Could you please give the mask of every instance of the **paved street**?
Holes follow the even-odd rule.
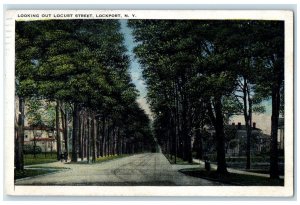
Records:
[[[145,154],[140,154],[96,164],[73,164],[58,162],[38,165],[38,167],[44,166],[47,167],[64,167],[70,169],[64,169],[60,172],[48,174],[43,176],[38,176],[31,178],[17,180],[15,185],[99,185],[97,186],[106,185],[116,185],[120,186],[127,185],[150,185],[157,186],[161,185],[170,186],[174,185],[195,186],[212,186],[216,185],[219,186],[223,184],[198,178],[187,176],[177,171],[180,169],[199,166],[200,165],[171,165],[162,153],[147,153]]]

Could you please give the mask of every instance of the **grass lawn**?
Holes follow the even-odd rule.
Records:
[[[244,170],[244,171],[256,173],[267,174],[269,174],[269,170]]]
[[[284,184],[284,180],[282,179],[272,179],[265,177],[241,174],[232,173],[228,173],[228,174],[224,176],[220,176],[215,170],[209,171],[199,168],[193,168],[189,169],[183,169],[179,171],[183,173],[192,176],[207,179],[221,182],[233,185],[248,186],[283,186]]]
[[[101,157],[96,159],[96,163],[100,163],[111,160],[125,157],[130,156],[129,154],[123,154],[121,155],[112,155],[104,157]]]
[[[22,171],[16,171],[15,169],[14,174],[14,180],[19,179],[27,177],[35,176],[44,174],[58,171],[59,170],[50,169],[52,170],[42,169],[25,169]]]
[[[56,153],[52,153],[52,156],[51,153],[46,153],[46,156],[45,153],[39,153],[41,154],[36,154],[35,158],[33,154],[25,154],[24,157],[24,164],[27,165],[41,164],[46,163],[55,162],[57,161],[56,156],[57,158]]]
[[[176,160],[176,164],[181,165],[187,165],[198,164],[196,163],[190,163],[187,161],[185,161],[181,158],[177,157]],[[171,164],[175,164],[175,159],[173,155],[171,160],[171,156],[167,154],[164,154],[164,155],[168,160]]]
[[[270,158],[269,155],[259,155],[261,156],[255,155],[251,155],[250,159],[251,161],[251,163],[268,163],[270,162]],[[246,164],[247,158],[246,156],[227,156],[226,158],[226,162],[229,163],[242,163]],[[212,162],[216,162],[217,160],[217,155],[215,154],[208,154],[209,160]],[[279,162],[283,163],[284,162],[284,158],[283,156],[279,156]],[[195,154],[194,153],[194,158],[197,159],[195,156]]]

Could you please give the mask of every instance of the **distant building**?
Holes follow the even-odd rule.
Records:
[[[46,126],[33,127],[25,126],[24,129],[24,145],[34,145],[39,146],[42,150],[42,152],[54,152],[58,149],[57,148],[56,131]],[[64,148],[64,142],[62,130],[60,130],[61,146],[61,148]]]
[[[240,122],[236,125],[237,124],[233,123],[230,125],[226,125],[224,126],[225,136],[225,147],[226,155],[229,156],[245,156],[246,154],[247,136],[246,126],[241,124]],[[270,136],[265,134],[263,134],[262,130],[256,127],[256,123],[254,122],[251,127],[252,129],[251,140],[250,144],[251,146],[250,150],[251,154],[256,154],[269,152],[270,148]],[[215,135],[215,131],[213,128],[209,129],[208,130],[208,131],[212,136]]]
[[[49,152],[53,151],[53,152],[57,151],[57,146],[56,131],[49,127],[45,126],[37,126],[35,127],[31,126],[28,122],[28,120],[25,116],[24,125],[24,145],[35,145],[40,147],[43,153],[44,152]],[[17,135],[17,131],[19,112],[19,100],[18,96],[15,95],[15,138]],[[61,147],[62,152],[64,152],[64,144],[63,131],[64,130],[60,129]],[[27,108],[25,105],[25,113],[27,112]]]

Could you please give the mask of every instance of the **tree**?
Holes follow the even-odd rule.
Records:
[[[264,69],[261,70],[260,87],[262,92],[272,97],[272,102],[271,132],[270,159],[270,178],[279,178],[278,163],[278,148],[277,141],[278,127],[278,123],[281,106],[281,96],[284,94],[282,89],[284,80],[284,22],[278,21],[272,21],[270,22],[263,22],[258,24],[256,32],[257,38],[257,50],[260,54],[259,63],[264,64]],[[273,32],[266,32],[270,30]]]
[[[257,43],[255,37],[252,33],[255,31],[257,22],[255,21],[238,21],[234,23],[235,33],[229,41],[229,45],[236,50],[237,61],[236,72],[237,77],[236,80],[236,87],[229,102],[232,103],[227,105],[231,106],[229,115],[240,114],[244,115],[245,124],[247,136],[246,155],[247,159],[246,164],[246,169],[250,169],[250,154],[252,130],[252,114],[256,112],[256,113],[260,113],[264,112],[264,108],[260,103],[266,98],[257,91],[256,86],[259,82],[257,76],[256,76],[261,68],[256,64],[257,60],[257,56],[256,49]]]
[[[128,23],[133,30],[133,34],[138,45],[135,49],[135,53],[144,69],[143,73],[148,89],[148,100],[155,115],[154,128],[158,142],[163,146],[163,151],[172,157],[177,155],[188,161],[191,161],[191,138],[198,134],[194,131],[205,126],[213,126],[216,132],[215,142],[217,153],[218,173],[223,174],[227,173],[225,157],[225,138],[224,125],[227,121],[228,117],[238,111],[244,114],[247,131],[247,168],[250,168],[250,152],[252,112],[262,112],[263,108],[260,104],[266,97],[260,90],[266,82],[271,85],[270,80],[265,82],[257,74],[270,70],[266,64],[267,60],[273,54],[265,41],[267,37],[278,37],[278,33],[270,35],[263,29],[272,27],[270,22],[262,21],[179,21],[157,20],[132,20]],[[279,42],[274,42],[275,46]],[[278,110],[275,105],[274,110]]]
[[[35,94],[35,88],[36,84],[32,78],[32,74],[34,73],[36,66],[34,59],[36,59],[39,55],[38,49],[35,44],[31,43],[33,39],[35,34],[39,32],[37,29],[26,22],[22,22],[17,24],[16,29],[16,57],[15,61],[16,65],[16,88],[15,92],[17,97],[16,98],[18,101],[17,121],[15,141],[15,160],[16,170],[23,170],[24,168],[23,145],[24,147],[24,133],[25,111],[25,106],[26,98]]]
[[[56,102],[56,128],[58,134],[61,123],[64,131],[65,148],[67,152],[68,126],[72,132],[72,161],[77,162],[79,153],[81,158],[92,156],[92,162],[96,162],[97,153],[111,154],[122,153],[120,144],[130,138],[133,143],[127,143],[128,147],[135,152],[141,151],[143,146],[143,140],[152,142],[146,138],[152,137],[149,133],[149,121],[142,118],[146,116],[136,103],[137,93],[129,77],[128,68],[129,63],[128,58],[125,54],[126,49],[123,44],[123,38],[119,31],[120,27],[119,22],[114,20],[79,20],[59,21],[45,21],[19,22],[18,27],[25,25],[36,29],[32,36],[31,43],[36,46],[38,55],[29,55],[27,60],[31,63],[30,75],[20,65],[20,76],[29,84],[26,88],[36,95],[51,102]],[[137,113],[128,119],[128,112]],[[105,142],[106,150],[101,149],[101,144]],[[100,131],[101,119],[103,123],[102,132]],[[58,155],[60,151],[60,145],[58,145]],[[23,33],[18,32],[23,36],[27,36]],[[128,129],[130,124],[133,129]],[[72,121],[72,126],[68,125]],[[149,142],[148,146],[153,146]]]

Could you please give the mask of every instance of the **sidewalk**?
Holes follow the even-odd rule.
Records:
[[[270,177],[269,174],[264,174],[260,173],[250,172],[242,170],[240,170],[232,168],[227,168],[228,172],[232,173],[248,175],[264,177],[268,178]],[[204,169],[205,164],[206,163],[202,160],[197,159],[193,159],[193,162],[196,163],[197,163],[203,166]],[[216,170],[218,165],[210,163],[212,164],[210,164],[212,169]],[[280,176],[280,179],[283,179],[284,177],[285,176]]]

